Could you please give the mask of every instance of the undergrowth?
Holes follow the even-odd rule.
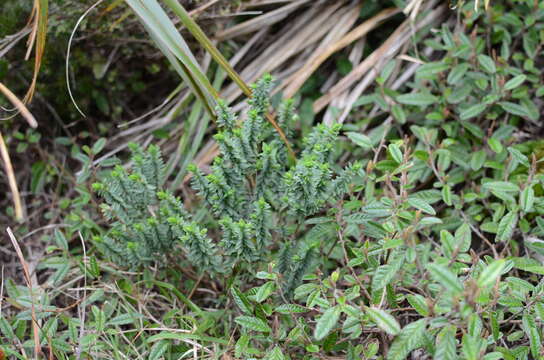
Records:
[[[459,3],[456,33],[446,24],[420,43],[434,51],[425,62],[401,91],[391,89],[399,59],[388,63],[377,79],[373,92],[360,97],[349,124],[315,125],[307,131],[301,128],[293,100],[285,100],[274,110],[269,95],[274,85],[269,75],[254,84],[249,111],[238,115],[223,102],[218,103],[215,136],[218,152],[211,166],[194,163],[186,180],[191,185],[172,191],[168,174],[169,155],[154,144],[144,147],[132,143],[129,162],[112,160],[95,167],[92,160],[102,152],[105,140],[73,153],[84,166],[65,229],[53,231],[47,257],[36,270],[48,276],[45,287],[20,286],[10,278],[3,283],[6,301],[0,313],[0,349],[13,358],[30,359],[37,338],[44,357],[63,359],[94,358],[178,359],[183,358],[237,359],[543,359],[544,291],[544,176],[542,172],[543,147],[539,138],[544,90],[541,75],[544,26],[544,4],[531,1],[494,1],[487,13],[474,11],[474,2]],[[296,158],[291,157],[282,138],[265,117],[272,113],[295,151]]]

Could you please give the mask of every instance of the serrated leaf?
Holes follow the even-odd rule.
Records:
[[[512,157],[512,158],[516,160],[523,165],[527,167],[529,167],[529,161],[527,157],[518,150],[512,147],[509,147],[508,150]]]
[[[516,88],[522,84],[526,79],[526,75],[520,74],[511,79],[505,83],[504,88],[506,90],[512,90]]]
[[[521,192],[520,197],[520,205],[521,209],[525,212],[529,212],[532,210],[535,198],[535,193],[533,189],[532,185],[530,185],[525,187],[525,189]]]
[[[370,318],[379,328],[383,330],[387,333],[391,335],[397,335],[401,329],[399,324],[395,318],[391,315],[383,310],[369,307],[365,307],[366,312]]]
[[[258,318],[250,316],[239,316],[235,318],[235,322],[243,327],[248,329],[251,330],[259,332],[271,332],[271,328],[262,320]]]
[[[151,348],[149,354],[147,358],[150,360],[157,360],[161,358],[168,348],[169,344],[169,342],[165,340],[163,340],[155,343]]]
[[[494,73],[496,72],[496,68],[495,63],[493,59],[487,55],[483,54],[478,55],[478,60],[480,64],[485,71],[489,73]]]
[[[518,186],[517,185],[510,182],[502,181],[491,181],[484,184],[483,183],[483,188],[494,191],[507,192],[517,192],[520,190]]]
[[[462,63],[458,65],[454,66],[448,75],[447,80],[448,84],[453,85],[457,84],[463,77],[471,66],[467,63]]]
[[[436,337],[436,348],[433,360],[456,360],[457,358],[455,332],[456,334],[456,329],[452,326],[446,326],[440,331]]]
[[[481,273],[478,279],[477,283],[480,288],[486,288],[486,287],[494,284],[497,278],[499,278],[506,264],[504,259],[493,261],[493,262],[486,267]]]
[[[424,316],[428,316],[430,313],[428,305],[424,297],[418,294],[413,294],[415,295],[409,294],[411,295],[407,295],[407,299],[410,304],[420,315]]]
[[[512,211],[504,216],[499,223],[496,238],[499,241],[503,242],[508,241],[511,237],[513,233],[515,227],[517,223],[517,213]]]
[[[246,314],[252,314],[253,311],[250,303],[246,296],[242,293],[236,288],[232,286],[231,290],[231,294],[236,304],[241,311]]]
[[[463,286],[455,274],[448,268],[444,266],[435,263],[427,264],[427,268],[431,274],[431,276],[443,286],[447,291],[451,291],[456,294],[460,294],[463,290]]]
[[[422,199],[414,198],[408,198],[407,202],[413,207],[426,213],[432,215],[436,215],[436,212],[433,207],[423,200]]]
[[[294,304],[283,304],[278,306],[277,306],[274,311],[284,314],[301,313],[309,311],[308,309],[300,305]]]
[[[347,132],[346,135],[352,142],[361,147],[365,149],[371,149],[372,147],[372,143],[371,139],[367,136],[359,133],[353,132]]]
[[[339,307],[335,306],[330,308],[326,310],[323,314],[318,320],[316,326],[314,330],[314,338],[319,341],[325,338],[336,325],[339,319],[341,312]]]
[[[68,242],[65,236],[60,230],[56,229],[55,228],[54,235],[55,241],[58,247],[64,250],[68,250]]]
[[[397,96],[396,100],[401,104],[419,106],[426,106],[438,103],[439,99],[435,96],[431,94],[421,93],[410,93]]]
[[[531,353],[536,360],[542,357],[540,351],[542,344],[541,339],[538,327],[534,318],[528,311],[524,311],[522,318],[523,329],[529,339]]]
[[[481,114],[487,107],[487,105],[483,103],[479,103],[471,106],[468,108],[461,111],[459,116],[461,120],[467,120],[475,117]]]
[[[280,347],[279,346],[275,346],[268,354],[265,359],[268,360],[284,360],[285,358],[285,357]]]
[[[405,326],[395,338],[387,354],[387,360],[405,360],[411,351],[423,346],[427,321],[426,319],[420,319]]]

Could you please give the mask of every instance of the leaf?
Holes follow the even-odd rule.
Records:
[[[443,186],[442,191],[442,198],[444,202],[446,205],[451,206],[452,204],[452,195],[450,186],[446,184],[446,185]]]
[[[448,75],[447,80],[448,84],[453,85],[454,85],[460,82],[460,81],[471,66],[467,63],[462,63],[458,65],[454,66]]]
[[[472,238],[472,232],[470,227],[468,223],[464,223],[455,231],[454,238],[456,244],[456,248],[458,252],[466,252],[470,249]]]
[[[391,156],[396,163],[401,164],[403,160],[403,157],[402,152],[400,148],[397,144],[390,144],[388,147],[388,151]]]
[[[481,273],[478,279],[477,283],[480,288],[485,288],[489,286],[494,284],[497,278],[499,278],[506,264],[504,259],[493,261],[493,262],[486,267]]]
[[[326,310],[323,314],[318,320],[316,326],[314,330],[314,338],[319,341],[325,338],[336,325],[339,319],[341,311],[339,307],[335,306],[330,308]]]
[[[262,320],[258,318],[250,316],[239,316],[235,318],[235,322],[243,327],[248,329],[251,330],[261,332],[271,332],[271,328]]]
[[[415,295],[409,294],[411,295],[407,295],[407,299],[410,304],[420,315],[424,316],[428,316],[430,313],[429,308],[426,301],[424,297],[418,294],[413,294]]]
[[[300,305],[294,304],[284,304],[277,306],[274,311],[284,314],[301,313],[309,311],[310,310],[305,307]]]
[[[436,213],[433,207],[423,200],[422,199],[414,198],[408,198],[407,202],[413,207],[426,213],[432,215],[436,215]]]
[[[283,354],[281,349],[279,346],[275,346],[268,354],[265,358],[267,360],[284,360],[285,358],[284,354]]]
[[[496,72],[496,68],[495,63],[493,59],[487,55],[483,54],[478,55],[478,60],[480,64],[485,71],[489,73],[494,73]]]
[[[498,154],[502,152],[503,151],[503,147],[500,141],[497,139],[493,137],[492,137],[488,139],[488,144],[491,150],[496,153]]]
[[[479,115],[487,108],[487,104],[481,103],[480,103],[469,107],[469,108],[462,110],[459,115],[461,120],[465,120],[470,119]]]
[[[401,329],[399,324],[395,318],[391,315],[384,311],[380,309],[368,307],[363,307],[370,318],[379,328],[383,330],[387,333],[391,335],[397,335]]]
[[[246,296],[233,286],[231,289],[231,294],[236,304],[244,314],[252,314],[253,311],[250,303]]]
[[[431,94],[421,93],[408,93],[410,94],[405,94],[397,96],[396,100],[402,104],[418,106],[426,106],[438,103],[439,99],[435,96]]]
[[[395,338],[387,354],[387,360],[403,360],[408,356],[411,351],[423,346],[427,322],[427,319],[420,319],[405,326]]]
[[[68,250],[68,242],[65,236],[60,230],[56,229],[55,228],[54,235],[55,241],[56,243],[59,247],[60,248],[64,250]]]
[[[471,157],[470,165],[472,169],[472,170],[476,171],[480,169],[483,165],[485,162],[486,158],[486,154],[485,150],[480,150],[475,152],[474,152]]]
[[[518,150],[512,147],[508,147],[508,150],[512,157],[514,159],[523,165],[527,167],[529,167],[530,166],[529,161],[526,155],[523,154]]]
[[[436,348],[434,356],[434,360],[457,360],[456,343],[455,337],[456,328],[450,325],[448,325],[439,332],[436,337]]]
[[[390,255],[388,263],[383,265],[379,266],[373,274],[371,288],[373,292],[381,289],[388,285],[398,272],[402,266],[404,262],[405,257],[403,253],[399,251],[395,251]]]
[[[93,146],[92,149],[92,153],[95,155],[101,152],[104,147],[106,144],[106,139],[104,138],[99,138]]]
[[[461,293],[463,290],[463,286],[455,274],[448,268],[444,266],[435,263],[427,264],[427,268],[431,274],[433,278],[449,291],[451,291],[457,294]]]
[[[532,210],[535,198],[535,193],[531,184],[525,187],[525,189],[521,192],[520,197],[520,206],[523,212],[529,212]]]
[[[372,147],[372,142],[368,136],[359,133],[353,132],[347,132],[346,134],[351,141],[357,145],[365,149],[371,149]]]
[[[147,358],[150,360],[157,360],[161,358],[168,348],[170,344],[168,341],[164,340],[155,343],[152,347]]]
[[[518,186],[510,182],[502,181],[491,181],[483,184],[483,188],[494,191],[509,192],[517,192],[520,190]]]
[[[526,79],[526,75],[520,74],[511,79],[505,83],[504,88],[506,90],[512,90],[516,88],[522,84]]]
[[[518,104],[510,102],[504,101],[503,102],[499,102],[499,104],[505,111],[514,115],[520,116],[523,117],[529,117],[529,114],[526,109],[522,106]]]
[[[499,223],[496,238],[499,241],[503,242],[508,241],[511,237],[513,233],[515,227],[517,223],[517,213],[513,211],[510,211],[503,217]]]
[[[540,352],[541,344],[542,346],[539,330],[535,320],[533,316],[526,309],[522,317],[523,330],[527,335],[529,339],[531,353],[536,360],[541,358]]]

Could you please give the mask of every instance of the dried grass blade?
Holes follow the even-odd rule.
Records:
[[[23,213],[21,197],[18,188],[12,165],[8,150],[3,137],[2,133],[0,131],[0,154],[4,163],[4,165],[10,189],[12,194],[15,212],[15,216],[17,221],[22,221],[24,217]]]
[[[229,28],[218,33],[215,37],[219,40],[227,40],[242,35],[257,31],[263,28],[277,23],[286,18],[291,13],[311,0],[299,0],[269,12]]]
[[[382,22],[401,11],[397,8],[390,8],[382,11],[373,17],[364,22],[351,31],[338,41],[330,45],[321,52],[314,55],[303,68],[298,71],[288,82],[289,84],[285,90],[285,96],[289,98],[293,96],[310,76],[315,72],[320,65],[328,59],[331,55],[347,46],[358,39],[362,37],[375,28]]]
[[[18,110],[32,128],[36,128],[38,125],[37,121],[27,108],[23,102],[5,86],[0,82],[0,92],[4,94],[7,98]]]

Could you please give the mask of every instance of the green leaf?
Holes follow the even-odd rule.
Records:
[[[464,355],[464,359],[467,360],[478,360],[479,354],[479,344],[478,338],[471,336],[467,334],[464,334],[462,338],[462,350]]]
[[[475,152],[474,152],[471,157],[470,165],[472,169],[472,170],[476,171],[480,169],[483,165],[485,162],[486,158],[486,154],[485,150],[480,150]]]
[[[483,103],[479,103],[469,107],[460,112],[460,116],[459,114],[461,120],[467,120],[475,117],[481,114],[487,107],[487,105]]]
[[[101,152],[104,147],[106,144],[106,139],[104,138],[99,138],[93,146],[92,149],[92,153],[95,155]]]
[[[402,124],[406,123],[406,115],[401,105],[396,104],[391,107],[391,113],[395,119],[398,123]]]
[[[533,189],[532,185],[527,185],[521,193],[520,196],[520,206],[523,212],[529,212],[532,210],[535,198],[535,193]]]
[[[435,96],[431,94],[421,93],[410,93],[397,96],[396,100],[401,104],[419,106],[426,106],[438,103],[439,99]]]
[[[436,339],[436,348],[434,356],[434,360],[457,360],[456,343],[455,335],[456,333],[456,328],[450,325],[445,327],[437,334]]]
[[[410,304],[420,315],[425,316],[429,316],[430,312],[428,305],[424,297],[418,294],[413,294],[415,295],[409,294],[411,295],[407,295],[407,299]]]
[[[394,317],[383,310],[369,307],[364,308],[370,318],[379,328],[383,330],[387,333],[391,335],[397,335],[401,329],[399,324]]]
[[[231,294],[236,304],[240,309],[243,313],[250,315],[253,311],[252,307],[247,297],[236,288],[232,286],[231,290]]]
[[[513,233],[515,227],[517,223],[517,212],[511,211],[503,217],[499,223],[496,238],[499,241],[504,242],[508,241],[511,237]]]
[[[477,283],[480,288],[486,288],[486,287],[494,284],[496,280],[501,274],[506,264],[504,259],[493,261],[493,262],[486,267],[481,273],[478,279]]]
[[[526,75],[520,74],[511,79],[505,83],[504,88],[506,90],[512,90],[516,88],[522,84],[526,79]]]
[[[248,329],[251,330],[259,332],[271,332],[271,328],[262,320],[258,318],[250,316],[239,316],[235,318],[235,322],[243,327]]]
[[[460,81],[471,66],[467,63],[462,63],[458,65],[454,66],[448,75],[447,80],[448,84],[453,85],[454,85],[460,82]]]
[[[499,105],[507,112],[511,114],[523,117],[530,117],[528,112],[526,108],[518,104],[510,102],[504,101],[503,102],[499,102]]]
[[[391,156],[393,159],[393,160],[399,164],[401,164],[403,160],[403,156],[402,152],[400,148],[397,144],[390,144],[388,147],[388,151]]]
[[[422,199],[414,198],[408,198],[407,202],[413,207],[426,213],[432,215],[436,215],[436,213],[433,207],[423,200]]]
[[[285,357],[280,347],[279,346],[275,346],[268,354],[265,359],[268,360],[284,360],[285,358]]]
[[[423,346],[424,343],[427,320],[425,319],[420,319],[405,326],[395,338],[387,354],[387,360],[405,360],[411,351]]]
[[[512,147],[508,147],[508,151],[511,155],[513,159],[514,159],[523,165],[527,167],[529,167],[530,166],[529,161],[527,156],[523,154],[518,150]]]
[[[489,73],[494,73],[496,72],[496,68],[495,63],[493,59],[487,55],[483,54],[478,55],[478,60],[480,64],[485,71]]]
[[[372,147],[372,142],[368,136],[359,133],[353,132],[347,132],[346,134],[349,139],[354,143],[359,146],[365,149],[371,149]]]
[[[540,350],[542,345],[541,339],[538,327],[535,320],[534,316],[532,315],[526,309],[522,317],[522,321],[523,329],[529,339],[531,353],[535,359],[541,359],[541,354]]]
[[[286,314],[301,313],[309,311],[310,310],[305,307],[300,305],[294,304],[283,304],[278,306],[273,310],[282,314]]]
[[[431,276],[443,286],[447,291],[451,291],[456,294],[460,294],[463,290],[463,286],[455,274],[448,268],[444,266],[435,263],[427,264],[427,268],[431,274]]]
[[[483,188],[494,191],[509,192],[519,192],[519,189],[520,190],[518,186],[510,182],[502,181],[491,181],[483,184]]]
[[[56,229],[55,228],[54,235],[55,241],[58,247],[64,250],[68,250],[68,242],[65,236],[60,230]]]
[[[450,186],[446,184],[446,185],[443,186],[442,191],[442,198],[444,202],[446,205],[451,206],[452,204],[452,195]]]
[[[170,344],[168,341],[164,340],[155,343],[152,347],[147,358],[150,360],[157,360],[161,358],[168,348]]]
[[[339,319],[341,311],[339,307],[335,306],[335,307],[328,308],[318,320],[316,326],[314,330],[314,338],[319,341],[325,338],[336,325]]]
[[[492,137],[488,139],[488,144],[491,150],[496,153],[498,154],[502,152],[503,151],[503,147],[500,141],[493,137]]]

